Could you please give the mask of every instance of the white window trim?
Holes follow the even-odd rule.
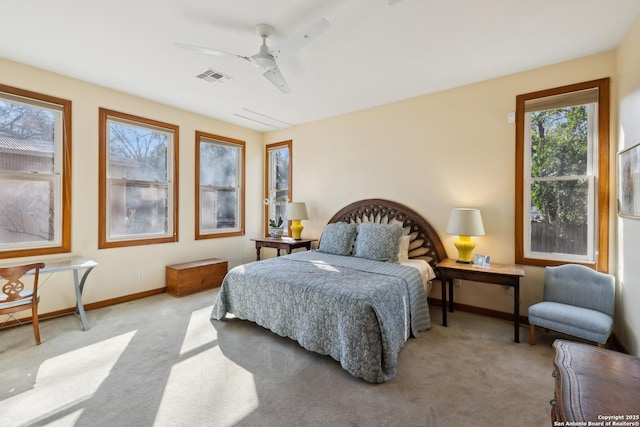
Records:
[[[147,131],[151,131],[164,134],[167,139],[167,173],[166,171],[167,180],[162,182],[156,181],[143,180],[109,176],[111,160],[110,150],[107,147],[107,187],[106,189],[107,201],[111,200],[111,192],[114,183],[122,183],[125,188],[128,183],[133,183],[145,185],[152,187],[166,188],[167,194],[167,206],[172,207],[174,203],[173,184],[173,167],[174,163],[173,152],[173,133],[162,128],[154,126],[142,124],[134,121],[108,116],[106,124],[107,140],[107,144],[110,144],[110,124],[113,123],[125,126],[135,127]],[[174,235],[173,224],[174,224],[173,209],[167,209],[167,231],[158,233],[146,233],[119,235],[112,234],[112,217],[109,209],[105,212],[108,232],[106,242],[112,242],[131,241],[148,239],[165,238],[170,237]]]
[[[594,132],[598,129],[594,121],[597,119],[596,104],[588,104],[587,115],[589,128],[587,138],[587,170],[585,175],[572,175],[568,176],[532,178],[530,172],[532,167],[531,160],[531,136],[529,132],[525,132],[524,143],[524,163],[526,172],[524,180],[523,217],[524,231],[524,251],[525,257],[535,259],[546,259],[563,262],[594,263],[597,257],[594,243],[597,236],[596,232],[595,215],[597,208],[597,169],[597,136]],[[581,255],[562,253],[539,252],[531,250],[531,221],[529,220],[531,212],[531,186],[533,182],[556,181],[568,180],[572,181],[581,179],[587,180],[588,184],[587,237],[587,248],[586,255]],[[531,129],[530,114],[539,110],[533,110],[525,113],[525,129]]]

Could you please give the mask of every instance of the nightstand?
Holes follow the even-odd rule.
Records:
[[[446,284],[449,283],[449,311],[453,312],[454,305],[453,298],[453,283],[454,279],[459,279],[468,281],[489,283],[506,286],[510,286],[514,288],[514,341],[519,343],[519,326],[520,322],[519,307],[519,279],[524,276],[524,271],[523,267],[519,265],[503,264],[497,264],[491,263],[490,267],[482,267],[471,264],[458,263],[453,259],[446,259],[437,264],[437,269],[440,275],[442,290],[442,322],[443,326],[447,326],[447,307]]]
[[[266,237],[264,238],[252,238],[251,240],[255,242],[258,262],[261,258],[260,257],[261,248],[265,247],[277,249],[277,256],[280,256],[280,251],[285,250],[287,254],[291,254],[293,249],[300,248],[304,248],[310,251],[312,242],[317,241],[317,239],[294,239],[285,237],[283,238],[276,238]]]

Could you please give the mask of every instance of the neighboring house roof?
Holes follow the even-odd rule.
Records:
[[[112,165],[116,165],[133,168],[138,168],[140,167],[140,163],[136,161],[130,159],[126,157],[119,154],[110,153],[109,160]]]
[[[6,136],[0,135],[0,153],[4,153],[28,155],[40,157],[52,157],[54,150],[54,143],[46,141],[18,139]],[[136,167],[140,166],[139,162],[127,158],[118,154],[111,154],[110,162],[121,166]]]
[[[0,135],[0,152],[45,157],[52,157],[54,150],[54,143],[45,141],[35,140],[24,140]]]

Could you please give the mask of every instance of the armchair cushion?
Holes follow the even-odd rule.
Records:
[[[540,327],[575,336],[588,340],[605,344],[613,328],[613,319],[609,316],[598,311],[559,303],[547,301],[535,304],[529,308],[529,323]]]

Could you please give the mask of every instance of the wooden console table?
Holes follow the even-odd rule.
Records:
[[[263,238],[252,238],[251,240],[255,242],[258,262],[261,258],[260,256],[261,248],[265,247],[277,249],[277,256],[280,256],[280,250],[286,250],[287,254],[291,254],[293,249],[305,247],[307,251],[311,249],[311,243],[318,240],[316,239],[298,239],[298,240],[290,238],[276,238],[267,237]]]
[[[519,279],[524,276],[524,271],[523,267],[519,265],[499,264],[492,263],[489,267],[482,267],[471,264],[458,263],[453,259],[446,259],[437,264],[437,268],[440,274],[442,290],[442,322],[443,326],[447,326],[447,309],[446,284],[449,283],[449,311],[454,312],[453,291],[454,286],[453,283],[454,279],[458,279],[479,282],[489,283],[506,286],[514,287],[514,341],[519,343],[519,328],[520,324],[519,305]]]
[[[640,358],[586,344],[557,339],[553,345],[556,354],[554,362],[555,392],[554,398],[551,402],[551,425],[604,425],[640,425]]]

